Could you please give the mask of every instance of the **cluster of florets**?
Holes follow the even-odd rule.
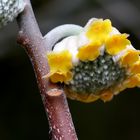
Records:
[[[64,39],[55,45],[53,50],[47,54],[48,61],[50,66],[50,73],[45,77],[49,77],[51,81],[55,83],[59,82],[64,83],[67,96],[73,99],[80,100],[80,101],[89,102],[94,101],[100,98],[105,101],[108,101],[112,99],[113,95],[115,95],[127,88],[131,88],[133,87],[140,86],[140,51],[136,50],[131,44],[131,43],[127,38],[129,34],[121,34],[116,28],[112,27],[111,21],[107,19],[108,20],[96,19],[91,19],[87,24],[83,30],[79,35],[71,36]]]
[[[90,61],[84,62],[80,61],[77,66],[74,67],[72,71],[73,75],[73,79],[68,84],[71,89],[75,92],[81,94],[86,94],[84,93],[90,94],[92,93],[96,95],[100,94],[101,91],[110,87],[111,86],[123,81],[126,76],[126,74],[125,69],[120,67],[119,64],[115,63],[113,61],[111,56],[105,53],[104,55],[100,56],[94,61]]]

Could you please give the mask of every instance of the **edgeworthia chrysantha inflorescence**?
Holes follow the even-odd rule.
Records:
[[[121,33],[114,27],[112,25],[111,21],[108,19],[105,20],[101,19],[91,18],[84,28],[78,28],[79,33],[74,35],[66,36],[59,41],[60,42],[53,43],[54,45],[49,53],[47,53],[47,57],[50,68],[50,73],[43,77],[50,78],[51,82],[57,83],[59,82],[64,84],[64,86],[67,96],[73,99],[79,100],[85,102],[90,102],[94,101],[98,99],[102,99],[104,101],[108,101],[112,99],[114,95],[116,95],[126,88],[140,87],[140,51],[135,49],[132,45],[130,41],[127,39],[129,35],[125,33]],[[52,35],[53,39],[54,37],[60,34],[57,27],[57,32],[53,31]],[[44,38],[48,39],[51,33],[51,32]],[[72,30],[72,26],[70,31],[70,28],[69,31],[70,33]]]

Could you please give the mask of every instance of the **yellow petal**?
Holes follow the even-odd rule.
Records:
[[[48,62],[50,67],[50,71],[61,71],[63,73],[67,72],[68,70],[72,68],[72,56],[68,50],[65,50],[61,52],[51,52],[47,54]]]
[[[140,86],[140,74],[135,74],[137,75],[132,76],[128,79],[124,82],[126,83],[124,83],[127,88],[133,88],[139,86]]]
[[[114,35],[107,39],[106,43],[105,44],[106,49],[107,53],[109,53],[111,55],[115,55],[119,53],[119,52],[123,50],[128,46],[126,45],[130,45],[130,41],[127,39],[128,35],[126,34],[116,34],[118,35]]]
[[[140,60],[138,61],[133,65],[132,66],[131,70],[130,68],[131,73],[136,74],[140,73]]]
[[[59,73],[55,73],[51,75],[50,76],[50,80],[54,83],[61,82],[62,84],[62,82],[66,83],[72,79],[72,73],[70,72],[65,73],[67,74],[61,73],[57,72]]]
[[[93,43],[95,44],[90,44],[86,46],[84,46],[80,48],[79,49],[79,53],[78,51],[77,57],[82,61],[89,61],[87,60],[91,61],[95,60],[100,54],[100,47],[101,47],[100,43]]]
[[[52,82],[64,82],[69,80],[70,78],[69,74],[71,69],[72,69],[72,56],[68,50],[65,50],[61,52],[51,52],[47,54],[48,62],[50,67],[50,71],[49,75],[51,79]]]
[[[93,21],[89,27],[88,27],[86,35],[89,39],[91,42],[100,41],[98,42],[104,43],[105,41],[109,36],[109,34],[112,30],[112,28],[111,21],[108,19],[104,20],[100,19],[99,20]]]
[[[113,98],[113,94],[112,91],[108,90],[104,91],[103,92],[100,96],[101,100],[105,101],[103,102],[109,101]]]
[[[140,51],[134,50],[129,50],[123,55],[125,56],[122,56],[120,60],[121,64],[121,65],[126,66],[132,66],[135,62],[139,60],[139,57]]]

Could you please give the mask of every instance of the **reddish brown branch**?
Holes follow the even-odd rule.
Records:
[[[20,31],[17,39],[18,43],[22,45],[25,49],[32,63],[36,76],[39,88],[43,102],[48,118],[50,126],[50,128],[52,136],[52,140],[77,140],[77,138],[73,124],[71,116],[65,95],[63,89],[59,86],[55,84],[50,83],[48,80],[41,78],[48,73],[49,69],[47,61],[45,57],[46,51],[47,41],[46,43],[43,39],[42,34],[41,34],[32,10],[32,7],[29,0],[26,0],[26,6],[24,10],[19,16],[17,19],[17,22],[19,26]],[[57,95],[59,96],[54,96]]]

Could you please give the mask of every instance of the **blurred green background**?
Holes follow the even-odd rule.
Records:
[[[23,48],[16,44],[16,38],[18,29],[15,21],[0,30],[0,101],[0,140],[31,140],[29,139],[38,140],[49,139],[48,134],[49,131],[47,118],[43,106],[39,93],[31,64]],[[125,32],[130,34],[129,40],[130,39],[135,48],[140,49],[140,0],[68,0],[34,0],[32,2],[36,17],[43,35],[53,28],[59,25],[69,23],[78,24],[84,26],[90,17],[104,18],[108,18],[112,20],[113,26],[117,27],[121,32]],[[75,101],[68,100],[73,119],[79,140],[140,140],[140,89],[136,88],[126,90],[114,98],[111,102],[105,103],[98,101],[93,103],[87,104]]]

